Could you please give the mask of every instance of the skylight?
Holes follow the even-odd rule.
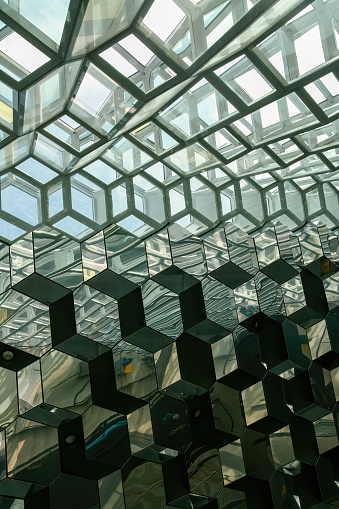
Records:
[[[17,33],[13,31],[0,40],[0,67],[2,66],[9,71],[9,73],[14,79],[19,80],[20,78],[20,70],[22,69],[24,74],[30,74],[44,64],[49,61],[49,58]],[[10,60],[17,70],[12,71],[6,66],[10,66]],[[4,61],[4,57],[1,57],[1,54],[8,58]]]
[[[143,20],[143,24],[147,27],[163,41],[166,41],[183,20],[185,18],[185,14],[173,0],[155,0]]]
[[[4,10],[0,12],[0,238],[10,243],[23,234],[45,226],[51,227],[78,241],[110,224],[118,224],[139,237],[150,235],[175,221],[200,235],[222,222],[233,222],[251,233],[267,222],[285,221],[287,226],[298,228],[306,221],[322,221],[332,230],[338,225],[339,149],[339,40],[337,0],[277,0],[270,3],[265,0],[228,1],[224,0],[89,0],[78,10],[70,0],[22,0],[18,2],[0,0]]]

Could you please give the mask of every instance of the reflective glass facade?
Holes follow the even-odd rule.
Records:
[[[176,224],[143,241],[114,225],[79,243],[46,227],[1,249],[0,353],[0,507],[6,509],[72,509],[78,505],[83,509],[203,508],[208,509],[285,509],[335,507],[339,500],[338,474],[339,328],[339,238],[322,225],[305,227],[293,234],[279,222],[252,236],[230,223],[214,230],[202,239]]]

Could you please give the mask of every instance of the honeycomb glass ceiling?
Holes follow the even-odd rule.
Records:
[[[49,225],[79,240],[114,222],[140,237],[145,237],[169,223],[177,222],[195,234],[203,234],[221,221],[231,221],[247,231],[253,231],[267,221],[280,221],[293,230],[308,221],[320,221],[332,229],[338,227],[339,140],[339,6],[336,0],[54,0],[0,0],[0,237],[11,242],[27,232]]]

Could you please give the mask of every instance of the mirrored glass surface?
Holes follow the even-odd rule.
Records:
[[[76,413],[83,413],[91,403],[91,393],[88,368],[88,364],[85,362],[60,352],[53,350],[45,355],[41,360],[42,384],[43,388],[44,402],[57,406]]]
[[[113,349],[114,368],[117,390],[135,397],[149,399],[154,395],[157,388],[157,384],[153,354],[129,343],[121,340]]]
[[[130,443],[132,455],[149,446],[153,444],[153,433],[150,412],[149,405],[146,405],[132,413],[127,416],[127,420]]]
[[[58,434],[56,429],[39,423],[22,418],[18,418],[6,431],[6,445],[8,472],[9,476],[27,481],[34,482],[39,478],[44,478],[44,482],[50,482],[57,476],[60,471],[60,462],[58,450]]]

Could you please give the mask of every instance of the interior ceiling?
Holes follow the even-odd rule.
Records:
[[[245,231],[252,232],[268,221],[280,221],[294,230],[308,221],[320,221],[332,229],[338,226],[339,142],[339,8],[337,0],[130,0],[53,0],[0,0],[0,238],[10,243],[25,233],[49,225],[80,241],[114,222],[142,238],[175,221],[199,236],[222,221],[232,221]]]

